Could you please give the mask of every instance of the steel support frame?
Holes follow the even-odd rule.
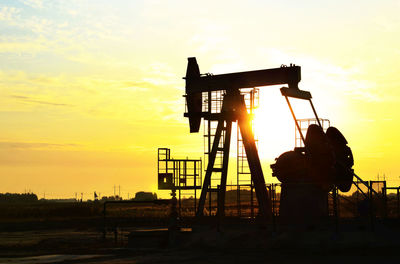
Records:
[[[223,164],[221,172],[221,183],[218,192],[218,216],[224,216],[225,212],[225,196],[227,175],[228,171],[229,155],[232,122],[237,121],[240,129],[247,158],[259,206],[259,211],[262,217],[268,220],[272,219],[272,208],[270,198],[267,192],[266,186],[257,149],[253,132],[250,125],[250,117],[245,104],[244,98],[238,90],[231,90],[224,96],[221,112],[216,131],[211,151],[209,155],[209,160],[197,210],[197,216],[203,216],[204,206],[207,194],[211,181],[211,177],[214,167],[216,155],[218,150],[223,129],[226,129],[225,140],[223,148]]]

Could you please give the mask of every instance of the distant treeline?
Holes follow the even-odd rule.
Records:
[[[0,193],[0,203],[24,203],[29,202],[27,203],[33,202],[37,202],[38,200],[38,198],[36,194],[32,193],[25,193],[21,194],[17,193]]]

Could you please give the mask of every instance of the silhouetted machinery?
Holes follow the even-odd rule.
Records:
[[[217,120],[218,122],[203,184],[196,216],[202,216],[207,193],[210,189],[211,175],[217,172],[221,173],[220,184],[218,190],[218,203],[217,214],[222,217],[225,212],[225,197],[232,122],[238,122],[255,190],[261,216],[267,219],[272,217],[271,200],[267,191],[265,182],[250,121],[243,96],[240,92],[240,88],[248,88],[284,84],[289,85],[280,89],[287,102],[299,133],[304,144],[303,148],[297,148],[293,151],[286,152],[276,159],[276,163],[271,166],[273,173],[282,183],[280,214],[283,222],[302,220],[298,218],[307,215],[303,220],[311,222],[321,216],[326,214],[327,195],[330,190],[336,186],[344,192],[349,190],[353,182],[353,157],[346,140],[339,130],[333,127],[324,132],[312,102],[310,92],[298,89],[298,84],[301,79],[301,67],[293,65],[270,69],[217,75],[205,74],[200,74],[196,58],[188,58],[188,63],[186,75],[186,94],[187,112],[184,116],[189,118],[190,132],[198,132],[202,118],[210,120]],[[305,138],[302,133],[290,103],[289,97],[309,101],[316,118],[317,124],[309,126]],[[202,110],[202,92],[224,91],[224,96],[221,111],[214,113]],[[223,158],[222,167],[215,167],[215,160],[217,151],[223,151]],[[225,137],[221,137],[223,130]]]
[[[353,183],[353,178],[354,172],[352,168],[354,163],[351,150],[347,145],[347,141],[338,129],[334,127],[329,127],[325,133],[320,126],[313,124],[308,127],[306,137],[304,141],[304,147],[283,153],[276,159],[276,163],[271,166],[273,173],[281,183],[280,218],[282,224],[298,225],[300,227],[305,227],[317,224],[323,217],[327,216],[328,206],[328,193],[336,188],[343,192],[349,191]]]

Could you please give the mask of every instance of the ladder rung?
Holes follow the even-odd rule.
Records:
[[[213,167],[212,172],[222,172],[223,170],[223,168],[214,168]]]

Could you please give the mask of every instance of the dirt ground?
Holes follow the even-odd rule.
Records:
[[[139,215],[137,211],[129,218],[119,216],[120,207],[109,211],[106,221],[99,215],[100,211],[87,205],[74,205],[30,207],[26,209],[8,209],[9,213],[15,210],[13,218],[0,217],[0,263],[26,264],[31,263],[43,264],[48,263],[91,263],[95,264],[156,263],[357,263],[400,263],[400,219],[388,219],[382,222],[377,219],[372,226],[369,218],[354,220],[341,219],[337,231],[332,219],[314,230],[300,231],[283,229],[278,226],[276,230],[272,225],[261,227],[255,219],[241,218],[233,218],[217,224],[216,219],[211,217],[205,222],[194,224],[194,220],[181,221],[182,226],[193,227],[170,233],[167,228],[169,219],[160,217],[159,209],[156,216]],[[66,209],[69,214],[74,208],[76,215],[66,217],[62,215]],[[37,212],[37,218],[25,218],[33,212]],[[87,212],[80,218],[81,211]],[[51,208],[53,214],[47,213]],[[107,231],[104,237],[104,227]]]
[[[98,230],[76,230],[72,229],[56,230],[43,230],[16,232],[0,232],[0,263],[14,263],[18,264],[37,263],[91,263],[95,264],[156,263],[302,263],[376,263],[399,263],[400,245],[397,232],[382,229],[377,232],[366,230],[336,233],[319,230],[304,233],[292,232],[271,233],[257,228],[242,226],[233,228],[216,230],[212,227],[200,228],[184,235],[177,234],[171,237],[166,229],[136,228],[119,231],[119,237],[115,238],[114,233],[109,232],[105,239]],[[128,233],[138,234],[145,233],[141,238],[136,237],[138,243],[128,243]],[[173,242],[168,245],[156,242],[168,237]]]
[[[13,263],[17,264],[38,263],[79,263],[104,264],[108,263],[115,264],[141,263],[145,264],[154,263],[358,263],[398,263],[399,254],[394,254],[395,249],[389,249],[385,249],[375,250],[372,252],[367,249],[347,250],[336,252],[328,252],[297,250],[291,250],[275,251],[259,249],[252,249],[232,250],[228,249],[186,250],[171,249],[138,251],[111,252],[105,255],[89,255],[85,254],[77,255],[69,254],[47,255],[11,258],[0,258],[0,263]]]

